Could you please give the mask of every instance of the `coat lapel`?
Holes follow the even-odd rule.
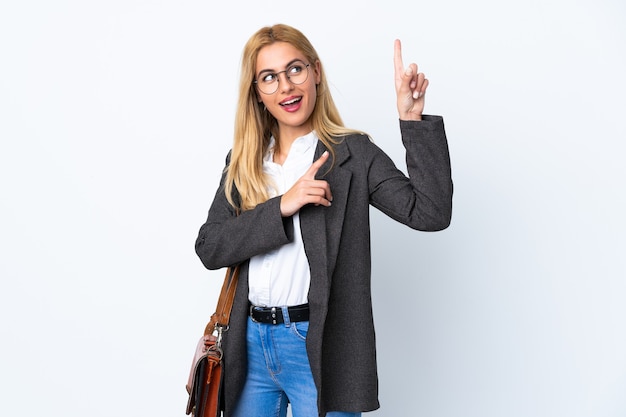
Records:
[[[316,177],[329,182],[333,198],[332,205],[327,207],[308,205],[300,209],[300,225],[306,254],[309,262],[311,274],[311,281],[308,297],[310,308],[310,325],[307,340],[307,351],[316,386],[321,389],[322,384],[321,377],[323,344],[325,323],[329,304],[331,282],[337,260],[339,247],[352,173],[341,166],[350,156],[347,146],[343,144],[334,147],[335,153],[334,163],[329,159],[320,169]],[[317,160],[326,149],[322,142],[318,142],[314,160]]]
[[[336,264],[350,184],[351,172],[340,167],[350,156],[347,146],[341,144],[334,147],[335,153],[334,163],[331,157],[319,170],[316,178],[328,181],[333,197],[332,205],[328,207],[310,205],[303,207],[300,211],[300,222],[305,249],[311,270],[311,288],[315,290],[309,293],[309,303],[321,302],[324,306],[329,294],[331,278]],[[314,160],[317,160],[326,149],[321,140],[317,146]]]

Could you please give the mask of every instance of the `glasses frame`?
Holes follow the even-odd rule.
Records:
[[[301,60],[296,60],[290,64],[287,69],[277,72],[269,72],[265,75],[272,75],[276,77],[276,87],[274,91],[270,93],[263,91],[259,86],[258,79],[253,80],[253,84],[255,84],[260,92],[266,95],[273,95],[278,91],[279,87],[280,79],[279,74],[284,73],[287,81],[293,85],[301,85],[305,83],[308,79],[309,75],[309,68],[311,64],[309,62],[308,64]],[[289,69],[296,65],[298,63],[304,64],[304,67],[307,72],[307,76],[303,81],[299,83],[293,82],[288,74]]]

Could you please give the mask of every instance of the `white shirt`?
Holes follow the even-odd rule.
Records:
[[[249,270],[249,299],[252,304],[258,306],[293,306],[308,303],[308,293],[310,282],[310,272],[308,260],[306,256],[300,228],[299,213],[292,215],[294,230],[294,240],[270,252],[250,258]],[[318,139],[314,131],[306,135],[296,139],[291,146],[289,153],[282,166],[273,162],[274,137],[272,139],[268,151],[263,160],[263,171],[270,176],[276,188],[270,189],[270,197],[281,195],[290,189],[312,164]]]

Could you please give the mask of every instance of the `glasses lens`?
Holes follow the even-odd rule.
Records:
[[[260,91],[266,94],[273,94],[277,90],[278,86],[278,76],[275,74],[268,74],[263,77],[257,80],[257,85]]]
[[[284,71],[276,73],[267,73],[261,77],[256,82],[260,91],[268,95],[276,92],[278,88],[280,80],[279,73],[284,73],[291,84],[298,85],[303,84],[308,78],[308,65],[301,61],[297,61]]]
[[[298,85],[303,83],[307,80],[308,76],[308,66],[302,62],[298,62],[288,68],[287,73],[289,80],[294,84]]]

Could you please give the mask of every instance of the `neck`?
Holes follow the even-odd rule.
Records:
[[[291,146],[295,140],[294,138],[290,140],[280,140],[276,142],[274,149],[273,158],[273,162],[282,165],[286,160],[290,150]]]
[[[282,165],[287,158],[291,147],[294,141],[298,138],[306,135],[312,131],[310,129],[306,132],[288,132],[286,135],[283,131],[279,132],[279,137],[276,141],[274,149],[273,162]]]

